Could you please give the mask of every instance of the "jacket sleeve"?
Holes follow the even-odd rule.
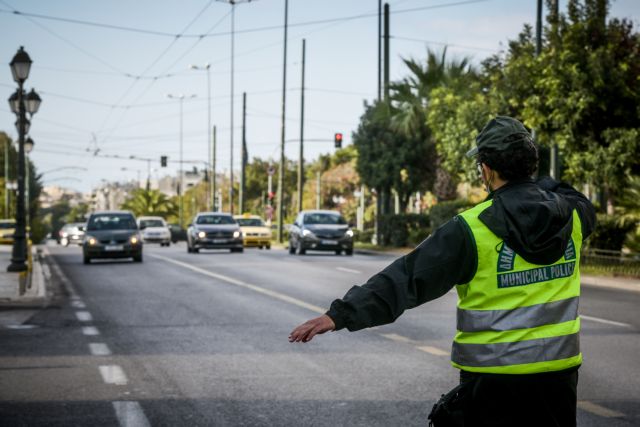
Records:
[[[364,285],[352,287],[342,299],[335,300],[327,313],[336,324],[336,330],[344,328],[353,331],[394,322],[406,310],[442,296],[455,285],[465,283],[471,280],[477,268],[477,255],[470,232],[457,216],[438,229],[410,253],[398,259],[383,270],[372,277]]]
[[[556,193],[562,196],[569,201],[578,212],[582,225],[582,232],[583,240],[590,236],[594,230],[596,225],[596,217],[595,208],[588,198],[584,195],[568,184],[557,181],[550,177],[542,177],[537,180],[538,185],[544,190]]]

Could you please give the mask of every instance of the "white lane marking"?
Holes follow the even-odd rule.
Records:
[[[578,401],[577,404],[578,408],[602,417],[611,418],[619,418],[624,417],[624,414],[604,407],[595,403],[588,401]]]
[[[614,321],[606,319],[584,315],[581,314],[580,317],[585,320],[601,323],[606,324],[623,327],[632,327],[630,324],[619,322]]]
[[[357,270],[347,268],[343,267],[336,267],[337,270],[350,273],[357,274],[361,274],[361,272]]]
[[[80,299],[72,283],[64,273],[57,263],[55,259],[50,253],[48,249],[44,246],[43,252],[49,261],[52,268],[62,284],[67,290],[70,296],[70,300],[78,300]]]
[[[95,356],[108,356],[112,354],[112,353],[108,347],[105,343],[90,343],[88,344],[90,352],[90,353]]]
[[[315,305],[310,304],[296,298],[255,285],[244,282],[222,274],[214,273],[186,263],[162,256],[151,254],[149,256],[167,261],[198,273],[241,287],[252,290],[254,291],[271,297],[315,312],[323,315],[327,310]]]
[[[100,334],[99,330],[95,327],[91,326],[85,326],[87,327],[82,327],[82,333],[87,336],[95,336],[100,335]]]
[[[135,401],[116,401],[112,402],[120,427],[150,427],[150,424],[145,415],[139,403]]]
[[[126,376],[123,370],[120,366],[116,365],[102,365],[98,367],[104,382],[108,384],[121,385],[126,385],[128,381]]]
[[[417,348],[420,350],[433,355],[440,356],[449,356],[449,352],[440,349],[432,346],[418,346]]]
[[[410,344],[414,342],[412,340],[408,338],[394,333],[389,333],[391,334],[379,334],[382,336],[393,341],[405,343]]]
[[[89,322],[93,320],[91,313],[87,311],[76,311],[75,314],[78,320],[82,322]]]
[[[420,343],[407,337],[402,336],[394,333],[390,333],[388,334],[379,334],[383,337],[396,342],[413,345],[419,350],[433,355],[440,356],[448,356],[449,352],[436,347],[423,345],[419,345]]]
[[[75,308],[79,308],[82,309],[86,308],[86,305],[83,301],[79,300],[74,300],[71,302],[71,306]]]

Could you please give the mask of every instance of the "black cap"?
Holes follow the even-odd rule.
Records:
[[[495,151],[502,151],[516,144],[520,144],[524,141],[532,142],[532,136],[521,122],[513,118],[506,116],[498,116],[488,122],[476,138],[476,147],[470,150],[466,153],[467,157],[472,157],[477,155],[479,151],[487,149]],[[511,137],[513,136],[521,136],[521,138]]]

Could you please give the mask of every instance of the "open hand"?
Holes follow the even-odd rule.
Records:
[[[335,322],[326,314],[310,320],[296,327],[289,335],[289,342],[303,342],[305,343],[311,341],[315,335],[324,333],[335,329]]]

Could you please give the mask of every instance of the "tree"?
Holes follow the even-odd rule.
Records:
[[[161,217],[175,216],[177,211],[177,205],[164,194],[157,190],[135,189],[122,205],[121,209],[131,210],[136,216],[163,216]]]

